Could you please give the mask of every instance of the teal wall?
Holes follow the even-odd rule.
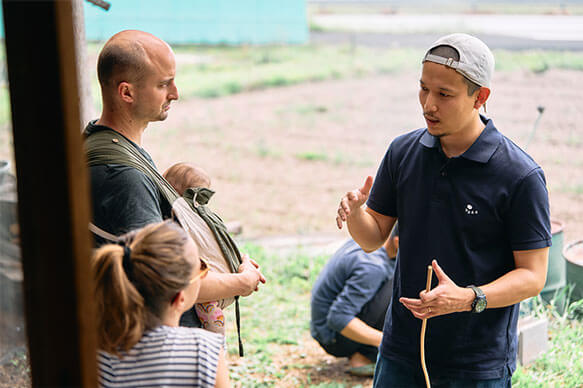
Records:
[[[87,40],[104,41],[117,32],[126,29],[137,29],[149,32],[170,43],[177,44],[197,43],[204,44],[235,44],[305,43],[308,39],[308,31],[305,0],[108,0],[111,4],[109,12],[84,1],[86,33]]]

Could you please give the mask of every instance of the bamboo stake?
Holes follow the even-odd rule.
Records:
[[[431,387],[426,365],[425,360],[425,337],[427,322],[427,317],[422,322],[420,341],[421,364],[427,388]],[[432,267],[430,264],[427,268],[426,292],[429,292],[431,288],[432,272]]]

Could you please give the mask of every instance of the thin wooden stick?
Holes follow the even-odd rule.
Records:
[[[427,388],[431,387],[426,365],[425,360],[425,337],[427,322],[427,317],[422,322],[420,341],[421,364],[424,375]],[[427,268],[426,292],[429,292],[431,288],[432,272],[432,267],[430,264]]]

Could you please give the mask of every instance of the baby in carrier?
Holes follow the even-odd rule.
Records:
[[[186,163],[177,163],[164,172],[164,177],[185,200],[195,208],[206,205],[206,204],[214,192],[210,190],[210,177],[203,169]],[[195,311],[204,328],[210,331],[217,333],[225,334],[225,318],[223,312],[223,308],[232,303],[232,299],[195,304]],[[202,246],[201,252],[201,256],[212,255],[215,257],[207,257],[209,267],[213,270],[220,272],[230,272],[232,271],[222,257],[221,249],[215,240],[214,242],[210,228],[202,226],[201,233],[191,234],[199,246]],[[216,224],[220,228],[226,228],[220,218],[205,208],[205,214],[212,214]]]

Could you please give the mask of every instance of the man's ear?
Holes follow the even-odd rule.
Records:
[[[477,92],[477,94],[474,106],[475,109],[479,110],[479,108],[485,104],[490,94],[490,89],[486,87],[480,87],[480,88]]]
[[[127,82],[123,81],[118,84],[117,90],[118,94],[122,100],[123,101],[129,103],[135,102],[134,101],[134,89],[133,85]]]

